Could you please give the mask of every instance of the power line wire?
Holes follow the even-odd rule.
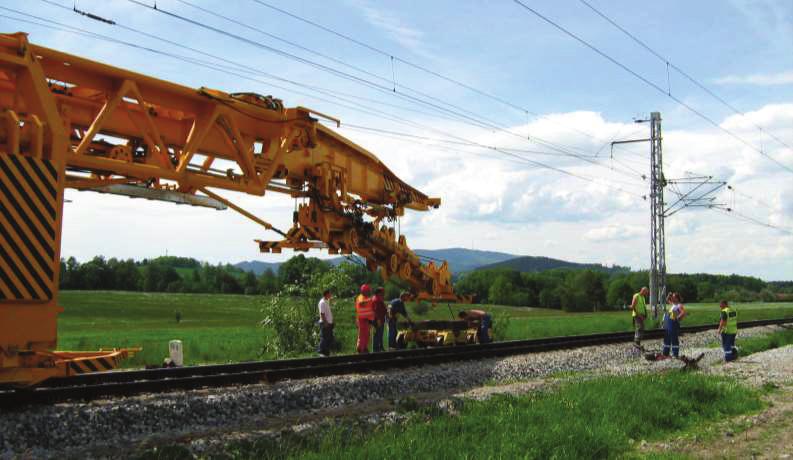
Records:
[[[255,41],[175,13],[148,5],[138,0],[128,0],[129,2],[185,22],[189,24],[221,34],[280,55],[331,73],[386,93],[393,94],[390,89],[365,79],[309,60]],[[543,139],[535,136],[528,138],[518,134],[485,118],[477,119],[469,116],[403,93],[395,93],[400,96],[407,98],[413,102],[430,106],[459,116],[474,122],[479,127],[485,126],[525,140],[539,144],[551,149],[566,153],[583,159],[582,155],[571,152],[569,148]],[[458,106],[449,103],[422,93],[423,95],[460,110]]]
[[[65,27],[60,29],[61,30],[92,38],[105,40],[117,44],[124,45],[188,62],[192,64],[210,68],[222,72],[258,81],[257,79],[249,77],[232,72],[227,69],[217,67],[202,61],[142,46],[92,32],[33,15],[0,6],[0,8],[9,11],[53,23]],[[501,148],[486,145],[468,140],[433,128],[427,128],[458,139],[472,145],[485,149],[489,149],[517,159],[527,164],[555,171],[576,178],[615,189],[624,193],[638,197],[642,196],[625,190],[620,187],[605,183],[598,179],[572,172],[524,157]],[[11,19],[34,24],[44,27],[53,27],[13,17],[3,16]],[[48,0],[41,1],[49,2]]]
[[[441,79],[504,105],[526,115],[532,115],[541,119],[547,119],[547,117],[539,114],[515,103],[501,97],[497,96],[454,78],[398,56],[333,29],[301,16],[261,0],[252,0],[253,2],[299,21],[307,24],[381,55],[391,60],[397,61],[410,67],[421,71]],[[578,129],[574,127],[565,126],[566,129],[572,130],[591,138],[596,138],[593,134]]]
[[[756,152],[772,161],[782,168],[793,174],[793,168],[787,166],[774,158],[744,139],[721,125],[706,115],[646,78],[616,59],[564,27],[550,19],[524,3],[520,0],[513,0],[516,4],[585,46],[599,55],[630,74],[652,88],[665,95],[677,103],[713,126],[727,134]]]
[[[793,235],[793,229],[790,229],[765,222],[759,220],[741,213],[733,209],[729,210],[724,210],[720,208],[712,208],[722,212],[726,214],[740,219],[746,222],[750,223],[764,227],[776,230],[789,235]]]
[[[612,19],[585,0],[578,0],[583,4],[622,32],[642,47],[667,65],[667,69],[670,67],[733,112],[745,118],[758,129],[761,133],[765,133],[780,144],[789,149],[793,150],[791,146],[773,134],[765,130],[760,126],[752,121],[747,115],[710,89],[697,79],[693,77],[672,62],[667,58],[663,56],[633,34],[621,26]]]
[[[561,153],[493,146],[472,141],[453,140],[434,138],[389,130],[347,123],[343,123],[340,129],[349,128],[355,130],[378,133],[380,135],[385,135],[398,140],[404,140],[404,138],[436,142],[452,144],[461,147],[474,147],[481,149],[500,152],[504,151],[514,153],[524,153],[537,155],[562,156],[569,156],[569,155]],[[644,186],[645,184],[634,182],[621,181],[610,177],[609,181],[617,182],[633,186]],[[590,161],[591,164],[605,168],[614,171],[615,169],[595,161]],[[633,174],[626,174],[622,170],[615,170],[633,178]],[[637,176],[641,177],[641,173],[636,172]]]

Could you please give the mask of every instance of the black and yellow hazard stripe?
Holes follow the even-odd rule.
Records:
[[[0,154],[0,299],[33,300],[51,300],[55,289],[56,240],[57,234],[58,185],[59,175],[51,161],[19,155]]]
[[[117,367],[117,359],[109,357],[98,357],[94,358],[81,358],[68,361],[69,370],[71,375],[106,371],[114,369]]]
[[[259,245],[261,253],[262,252],[269,252],[273,250],[278,249],[281,247],[282,242],[268,241],[259,241]]]

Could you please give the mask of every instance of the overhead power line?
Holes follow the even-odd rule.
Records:
[[[253,2],[333,35],[337,37],[355,44],[387,58],[446,81],[460,87],[513,109],[524,114],[547,119],[547,117],[537,113],[502,97],[498,96],[449,76],[389,52],[365,42],[314,21],[261,0],[252,0]],[[593,134],[578,129],[574,127],[565,126],[565,128],[574,131],[591,138],[596,138]]]
[[[752,224],[772,229],[779,231],[788,235],[793,235],[793,229],[783,227],[766,222],[761,221],[752,217],[741,213],[733,209],[726,210],[719,208],[714,208],[726,214]]]
[[[33,15],[0,6],[2,9],[62,26],[61,30],[92,38],[99,39],[122,45],[128,46],[145,51],[163,55],[167,57],[181,60],[196,65],[248,79],[261,82],[260,80],[231,71],[228,67],[219,67],[207,62],[154,49],[92,32]],[[418,125],[420,127],[426,128],[457,139],[479,148],[492,150],[516,159],[530,165],[556,171],[563,174],[583,180],[608,187],[638,197],[642,196],[628,191],[622,188],[601,180],[569,171],[550,165],[530,159],[502,148],[487,145],[467,140],[458,136],[435,129]],[[45,27],[46,25],[11,17],[5,16],[10,19],[32,23]],[[336,105],[337,101],[325,100]],[[124,26],[116,23],[114,25],[128,29]],[[237,66],[233,61],[226,61]],[[49,3],[49,0],[41,0]],[[271,85],[273,83],[263,82]]]
[[[793,168],[790,167],[780,162],[748,141],[724,127],[706,115],[666,90],[600,49],[566,28],[542,14],[535,9],[530,7],[520,0],[512,0],[519,6],[580,43],[610,62],[617,66],[660,93],[667,96],[678,104],[708,123],[740,142],[761,155],[767,158],[788,172],[793,173]]]
[[[763,132],[783,146],[789,149],[793,150],[791,146],[775,135],[767,131],[762,127],[753,122],[744,112],[740,110],[710,89],[703,83],[689,74],[652,48],[643,41],[627,30],[601,11],[596,8],[586,0],[578,0],[583,4],[630,38],[661,61],[674,70],[736,114],[745,118],[752,124],[762,133]]]
[[[389,89],[380,84],[371,81],[298,56],[270,46],[175,13],[148,5],[138,0],[127,0],[132,3],[193,25],[275,53],[352,81],[387,94],[393,94],[419,104],[429,106],[453,114],[470,121],[477,127],[484,127],[502,132],[520,139],[541,145],[547,148],[578,157],[587,161],[583,155],[574,153],[570,150],[575,148],[561,145],[535,136],[527,138],[476,114],[427,94],[420,93],[424,96],[454,108],[455,110],[449,109],[416,97],[401,93],[394,93]],[[457,110],[462,110],[473,116],[458,112]]]

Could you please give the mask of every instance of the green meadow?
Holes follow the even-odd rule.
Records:
[[[124,364],[128,367],[140,367],[146,364],[158,365],[167,355],[167,341],[178,339],[184,342],[186,364],[234,362],[273,358],[262,351],[267,330],[259,325],[269,299],[265,296],[153,293],[109,291],[61,291],[59,299],[65,310],[59,317],[59,350],[91,350],[101,348],[141,346],[144,351]],[[558,310],[535,308],[482,305],[477,307],[491,312],[494,318],[496,336],[501,339],[517,339],[631,330],[631,321],[629,312],[566,313]],[[337,339],[341,344],[341,352],[353,352],[355,333],[353,320],[354,312],[351,300],[340,300],[334,303]],[[771,304],[736,304],[741,320],[793,317],[793,303]],[[688,306],[690,314],[685,324],[705,324],[717,322],[719,310],[715,304],[693,304]],[[424,315],[411,314],[414,319],[450,319],[462,306],[441,304],[433,307]],[[412,313],[414,305],[408,305],[408,310]],[[181,321],[175,320],[178,312]]]

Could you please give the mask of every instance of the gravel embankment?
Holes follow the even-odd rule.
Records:
[[[83,403],[71,403],[32,408],[22,412],[4,413],[0,419],[0,458],[13,458],[20,455],[38,458],[59,456],[64,450],[115,447],[113,457],[124,457],[124,451],[118,446],[132,446],[148,440],[186,436],[192,433],[208,433],[237,429],[253,429],[285,415],[309,414],[322,409],[337,408],[374,400],[402,398],[409,394],[471,388],[488,383],[539,378],[561,372],[593,370],[620,373],[629,373],[667,367],[680,367],[681,363],[671,360],[650,364],[633,351],[631,344],[615,344],[564,351],[558,351],[364,374],[282,382],[272,385],[266,384],[141,396]],[[716,340],[713,331],[682,336],[683,354],[693,355],[692,347],[702,347]],[[775,326],[741,330],[741,336],[746,337],[778,330]],[[718,349],[707,349],[707,360],[718,360],[720,356]],[[647,349],[659,348],[660,341],[645,341]]]
[[[713,367],[708,369],[710,373],[733,376],[743,380],[752,385],[761,386],[766,383],[783,384],[793,384],[793,344],[783,347],[754,354],[745,358],[720,366]]]

